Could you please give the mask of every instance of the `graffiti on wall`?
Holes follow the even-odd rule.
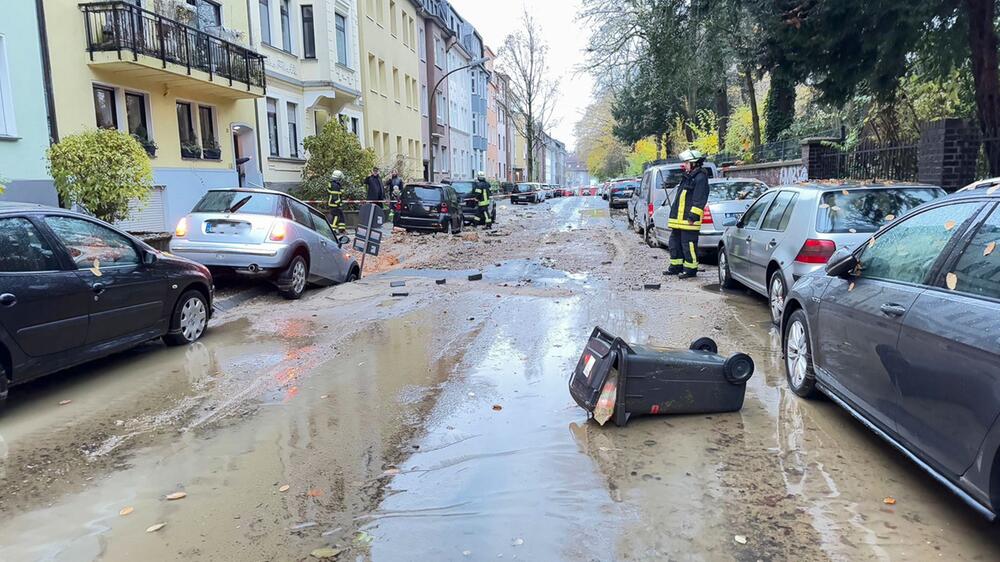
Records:
[[[797,166],[787,166],[780,168],[779,177],[780,185],[792,184],[808,180],[808,173],[806,168],[803,164]]]
[[[796,163],[782,162],[774,166],[763,166],[759,165],[747,166],[732,166],[724,169],[724,176],[731,178],[753,178],[764,182],[771,186],[787,185],[808,180],[808,171],[805,165],[796,160]]]

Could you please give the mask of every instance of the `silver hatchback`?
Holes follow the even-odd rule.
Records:
[[[922,185],[831,183],[806,183],[772,189],[757,199],[735,224],[727,228],[718,246],[719,281],[721,286],[728,288],[740,283],[768,298],[773,323],[780,324],[787,292],[800,277],[824,266],[838,248],[854,246],[867,240],[884,225],[917,206],[946,194],[941,188]]]
[[[264,277],[274,282],[287,298],[300,298],[308,282],[325,285],[354,281],[360,277],[360,268],[352,256],[340,247],[349,241],[349,237],[337,237],[321,212],[288,195],[277,191],[238,188],[209,190],[190,213],[179,221],[170,244],[171,253],[188,258],[211,268]]]

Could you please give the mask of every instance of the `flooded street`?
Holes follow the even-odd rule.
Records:
[[[572,197],[529,207],[500,206],[498,229],[459,237],[393,234],[383,248],[394,262],[356,284],[309,291],[301,301],[283,301],[269,290],[218,315],[199,344],[170,349],[155,343],[11,390],[8,408],[0,419],[0,561],[42,560],[309,560],[318,548],[340,560],[848,560],[995,560],[1000,554],[997,529],[830,401],[803,401],[786,388],[777,331],[771,328],[765,301],[742,291],[720,292],[712,265],[696,280],[665,279],[667,252],[648,248],[599,197]],[[724,355],[746,351],[757,364],[741,413],[635,418],[624,428],[594,423],[570,398],[566,382],[594,325],[635,343],[685,347],[697,337],[712,336]],[[662,283],[661,290],[640,290],[645,283]],[[468,274],[482,271],[484,279],[470,282]]]

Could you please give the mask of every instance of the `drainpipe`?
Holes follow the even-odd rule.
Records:
[[[59,137],[55,109],[51,76],[51,69],[44,9],[43,4],[43,0],[36,0],[36,11],[38,23],[40,43],[40,52],[42,61],[43,79],[43,85],[45,92],[45,98],[50,137],[50,143],[55,143],[59,141]]]

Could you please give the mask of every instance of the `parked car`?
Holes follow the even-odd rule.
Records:
[[[742,178],[714,178],[709,180],[710,191],[699,236],[698,249],[699,254],[715,256],[725,228],[734,225],[737,221],[756,199],[767,190],[768,186],[759,180]],[[666,247],[671,231],[667,225],[671,206],[666,202],[654,211],[652,222],[653,237],[656,243],[650,246],[662,245]],[[675,190],[671,189],[668,200],[672,200]],[[644,234],[649,244],[648,229]]]
[[[410,231],[432,231],[453,234],[460,233],[465,222],[462,203],[456,190],[450,185],[425,182],[409,183],[404,188],[395,209],[397,216],[395,225]]]
[[[580,188],[580,196],[594,196],[598,194],[598,187],[593,185],[588,186],[584,186]]]
[[[461,181],[455,181],[450,184],[460,199],[463,215],[464,224],[478,224],[477,219],[479,208],[479,200],[471,194],[475,183],[470,180],[463,180]],[[492,221],[496,222],[496,199],[491,196],[488,211]]]
[[[308,283],[327,285],[354,281],[360,277],[360,268],[351,255],[341,248],[350,241],[348,237],[335,235],[323,213],[282,192],[259,189],[232,188],[209,190],[189,214],[180,220],[170,243],[171,253],[188,258],[216,270],[264,278],[274,283],[286,298],[296,299],[301,297]]]
[[[657,237],[654,226],[651,230],[650,225],[660,224],[662,228],[666,228],[669,211],[669,205],[663,211],[659,221],[655,220],[654,213],[673,198],[671,196],[684,175],[679,162],[652,166],[646,169],[638,187],[628,201],[627,212],[629,223],[644,239],[650,247],[665,245],[669,235],[669,229],[661,242]],[[706,162],[704,167],[710,178],[715,178],[719,173],[714,163]]]
[[[528,182],[526,183],[520,183],[516,184],[511,199],[511,204],[522,204],[537,203],[541,202],[543,196],[540,191],[541,185],[537,183]]]
[[[997,188],[993,190],[993,194],[1000,189],[996,186],[1000,186],[1000,178],[990,178],[975,182],[964,187],[957,191],[961,192],[965,192],[980,189],[990,189]]]
[[[1000,503],[1000,333],[1000,193],[972,190],[929,202],[892,223],[853,249],[841,247],[831,258],[825,270],[808,273],[790,291],[782,316],[782,341],[788,385],[803,398],[825,394],[985,516],[995,520]]]
[[[181,345],[197,341],[204,333],[212,313],[213,279],[207,268],[194,262],[159,252],[139,240],[103,222],[78,213],[36,205],[0,202],[0,407],[6,399],[9,387],[126,349],[155,338],[161,338],[169,345]]]
[[[610,186],[608,192],[608,200],[610,208],[624,208],[626,207],[634,192],[639,186],[639,179],[625,179],[613,182]]]
[[[944,195],[944,191],[937,187],[922,185],[835,183],[805,183],[770,190],[756,200],[734,225],[726,229],[718,248],[719,281],[723,287],[732,287],[737,282],[769,298],[772,322],[780,323],[788,290],[800,277],[822,267],[838,247],[855,247],[884,225],[919,205]]]

